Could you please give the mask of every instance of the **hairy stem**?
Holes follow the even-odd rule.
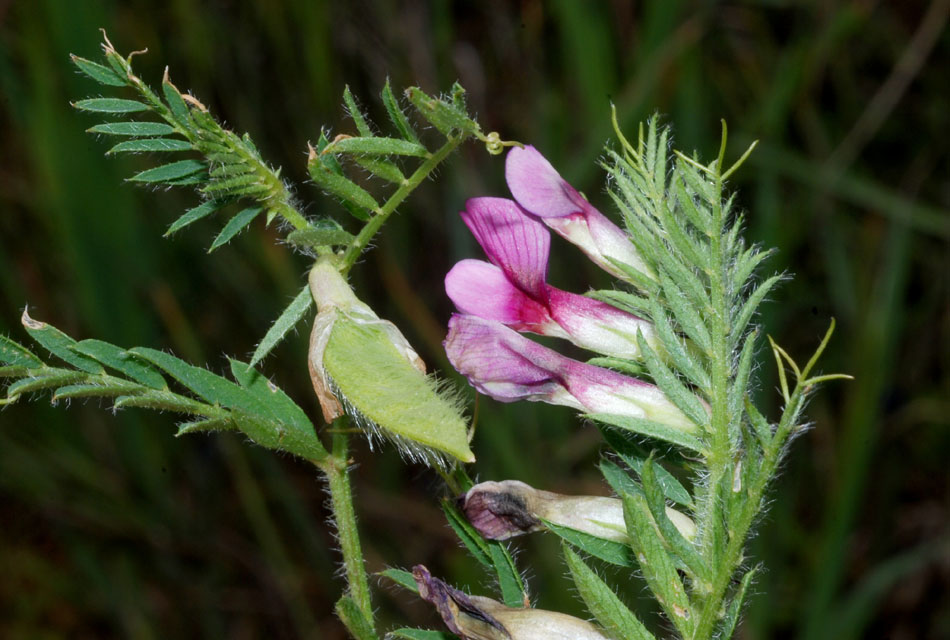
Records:
[[[344,570],[348,586],[348,594],[356,604],[366,621],[373,625],[373,613],[368,578],[365,567],[357,526],[351,487],[348,472],[348,437],[346,433],[336,432],[333,436],[332,454],[320,467],[327,479],[331,500],[331,507],[343,560]]]
[[[449,137],[444,145],[426,159],[418,168],[393,194],[380,208],[376,214],[366,223],[357,236],[347,249],[340,264],[340,272],[345,275],[353,265],[388,218],[413,190],[417,188],[448,155],[466,139],[466,134],[460,134],[455,137]]]

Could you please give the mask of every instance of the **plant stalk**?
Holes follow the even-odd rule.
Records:
[[[393,194],[380,208],[378,212],[366,223],[344,254],[339,267],[340,273],[346,275],[350,269],[388,218],[410,193],[416,189],[446,157],[466,139],[466,134],[460,134],[456,137],[449,137],[445,144],[423,162],[417,169]]]
[[[344,571],[348,586],[348,594],[353,600],[368,623],[373,626],[373,612],[368,579],[362,553],[348,472],[348,434],[338,431],[333,434],[332,453],[320,467],[327,479],[331,502],[331,508],[343,559]]]

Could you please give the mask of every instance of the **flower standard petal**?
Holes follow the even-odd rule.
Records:
[[[568,406],[590,413],[601,413],[652,420],[686,433],[694,433],[699,429],[655,386],[612,371],[573,360],[528,339],[501,324],[469,315],[455,314],[449,322],[449,332],[444,345],[451,363],[479,391],[505,403],[520,400],[539,401]]]
[[[623,263],[651,277],[653,273],[646,265],[625,233],[595,208],[575,189],[563,179],[546,158],[532,146],[527,145],[523,148],[513,147],[506,158],[506,180],[512,194],[519,205],[564,238],[578,246],[593,261],[609,273],[619,278],[628,279],[627,275],[615,266],[612,261]]]
[[[464,211],[460,214],[491,262],[502,269],[513,284],[536,300],[543,301],[550,246],[550,234],[544,226],[536,220],[524,214],[514,201],[502,198],[481,197],[468,200]]]

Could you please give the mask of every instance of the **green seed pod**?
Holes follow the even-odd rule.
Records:
[[[310,272],[310,288],[318,309],[310,341],[309,364],[311,378],[326,420],[331,421],[346,411],[371,438],[386,438],[394,441],[402,452],[411,458],[441,464],[446,454],[465,462],[475,461],[468,444],[467,422],[462,415],[459,400],[434,378],[425,374],[425,365],[395,325],[378,317],[369,306],[359,300],[336,269],[329,262],[319,261]]]

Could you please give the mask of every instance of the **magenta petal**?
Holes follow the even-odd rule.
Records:
[[[449,321],[449,333],[444,344],[450,362],[480,392],[502,402],[521,400],[538,401],[568,406],[591,413],[602,413],[655,420],[684,431],[695,431],[696,427],[655,386],[610,370],[575,361],[530,340],[500,324],[473,316],[456,314]]]
[[[445,283],[446,292],[460,312],[499,322],[520,331],[531,331],[537,333],[562,333],[553,322],[546,307],[531,298],[511,283],[500,268],[486,262],[471,259],[459,261],[446,276]]]
[[[639,359],[641,355],[637,336],[638,332],[643,334],[648,343],[656,349],[656,338],[653,326],[650,322],[598,300],[548,286],[548,308],[552,319],[569,337],[572,342],[580,347],[611,356],[633,359]]]
[[[462,218],[484,250],[490,261],[502,269],[514,285],[538,300],[543,300],[550,246],[550,234],[543,224],[527,215],[511,199],[483,197],[467,200],[465,211],[461,212]]]
[[[451,363],[480,392],[502,402],[511,402],[524,399],[531,400],[548,400],[565,391],[564,386],[551,371],[557,369],[563,357],[551,350],[537,344],[500,324],[471,315],[454,314],[449,322],[449,332],[443,345]]]
[[[550,163],[533,146],[526,146],[522,149],[512,148],[506,159],[506,177],[509,188],[518,205],[531,214],[539,218],[554,231],[580,248],[590,259],[612,275],[627,279],[627,275],[615,265],[614,261],[628,265],[649,276],[653,273],[644,263],[625,233],[592,205],[576,190],[562,178]]]
[[[527,145],[522,148],[514,147],[507,153],[505,170],[507,183],[512,194],[519,205],[534,215],[542,218],[553,217],[564,217],[581,211],[586,202],[575,189],[568,184],[544,156],[531,145]]]

